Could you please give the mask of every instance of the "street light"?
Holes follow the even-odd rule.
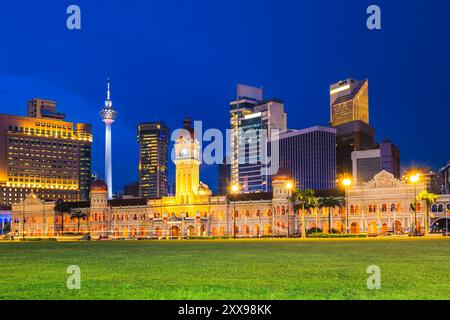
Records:
[[[349,234],[349,216],[348,197],[348,187],[352,184],[352,180],[349,178],[344,178],[342,181],[342,185],[343,185],[345,189],[346,213],[346,234]]]
[[[409,177],[410,182],[413,183],[414,187],[414,208],[413,206],[414,214],[414,226],[415,232],[414,230],[415,236],[419,235],[417,233],[417,204],[416,191],[416,187],[417,181],[418,183],[420,179],[419,174],[415,173]]]
[[[289,203],[288,205],[288,211],[287,216],[288,220],[287,227],[287,236],[289,239],[290,235],[290,212]],[[289,199],[290,195],[290,191],[292,190],[293,186],[292,182],[288,181],[285,186],[288,191],[288,198],[286,199]],[[294,208],[293,209],[294,211]]]
[[[233,204],[234,202],[233,217],[233,238],[236,239],[236,203],[236,199],[234,199]],[[235,184],[231,186],[231,192],[236,195],[239,191],[239,185],[237,184]]]

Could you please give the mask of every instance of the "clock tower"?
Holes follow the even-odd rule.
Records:
[[[200,144],[196,138],[194,130],[191,127],[191,121],[187,116],[184,122],[184,128],[180,130],[181,132],[176,141],[174,146],[175,150],[176,180],[176,199],[178,203],[185,204],[191,203],[195,197],[199,195],[200,187],[199,166],[200,168]]]

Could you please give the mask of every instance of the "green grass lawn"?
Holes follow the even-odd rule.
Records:
[[[188,241],[114,241],[92,242],[0,242],[0,299],[6,299],[450,299],[450,239],[413,239],[285,240],[210,240]],[[70,265],[78,265],[81,269],[81,290],[69,290],[66,286],[66,268]],[[367,290],[366,283],[368,276],[366,270],[369,265],[377,265],[382,269],[381,290]]]

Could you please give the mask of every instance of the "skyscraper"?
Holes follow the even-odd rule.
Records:
[[[448,162],[446,166],[442,167],[439,171],[439,172],[441,176],[443,187],[442,186],[443,192],[443,193],[448,194],[450,194],[450,162]]]
[[[28,102],[28,116],[0,115],[0,177],[0,204],[10,205],[18,202],[30,193],[36,194],[40,199],[49,200],[56,200],[60,198],[65,201],[87,200],[90,182],[91,166],[91,153],[92,133],[91,125],[80,123],[76,124],[65,121],[65,114],[56,112],[56,105],[54,101],[35,98]]]
[[[307,189],[320,190],[327,190],[334,189],[336,185],[336,130],[332,128],[314,126],[314,127],[298,130],[291,130],[279,136],[279,167],[289,169],[297,188],[303,190]]]
[[[230,192],[231,184],[231,170],[230,157],[226,155],[223,159],[223,163],[218,164],[218,193],[221,194],[226,194]]]
[[[369,124],[369,109],[368,80],[359,81],[351,79],[348,79],[331,85],[330,88],[330,126],[337,130],[336,141],[336,150],[337,170],[338,174],[347,173],[352,173],[352,165],[351,152],[356,151],[374,149],[374,130]]]
[[[111,99],[110,98],[110,80],[108,77],[107,84],[107,98],[105,102],[105,106],[101,109],[100,115],[102,120],[105,124],[105,177],[106,183],[108,187],[108,199],[112,199],[112,165],[111,134],[111,125],[115,120],[117,116],[117,111],[113,108]]]
[[[231,149],[230,178],[232,184],[239,184],[239,145],[238,141],[239,137],[239,131],[241,119],[254,112],[254,107],[262,102],[263,98],[263,89],[241,84],[237,85],[236,99],[230,102],[230,120],[231,138],[230,136]]]
[[[254,106],[253,112],[244,116],[240,120],[238,158],[238,164],[239,184],[243,192],[265,192],[269,190],[269,185],[271,176],[266,174],[264,170],[266,166],[270,166],[269,160],[270,150],[268,150],[268,143],[272,136],[272,130],[279,130],[279,133],[286,132],[287,119],[284,110],[284,103],[280,100],[274,99],[270,99]]]
[[[141,197],[150,198],[160,198],[168,195],[169,191],[168,176],[168,151],[170,139],[170,130],[164,122],[147,122],[138,125],[137,134],[137,139],[139,146],[139,193]]]

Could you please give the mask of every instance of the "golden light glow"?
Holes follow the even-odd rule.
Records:
[[[293,184],[291,182],[287,182],[286,185],[286,189],[291,190],[293,188]]]
[[[346,178],[342,180],[342,184],[346,187],[350,186],[352,184],[352,180],[348,178]]]
[[[420,179],[420,178],[419,174],[414,174],[409,177],[410,182],[415,183],[417,183]]]
[[[239,190],[239,185],[235,184],[233,186],[232,184],[231,190],[233,193],[237,193]]]

